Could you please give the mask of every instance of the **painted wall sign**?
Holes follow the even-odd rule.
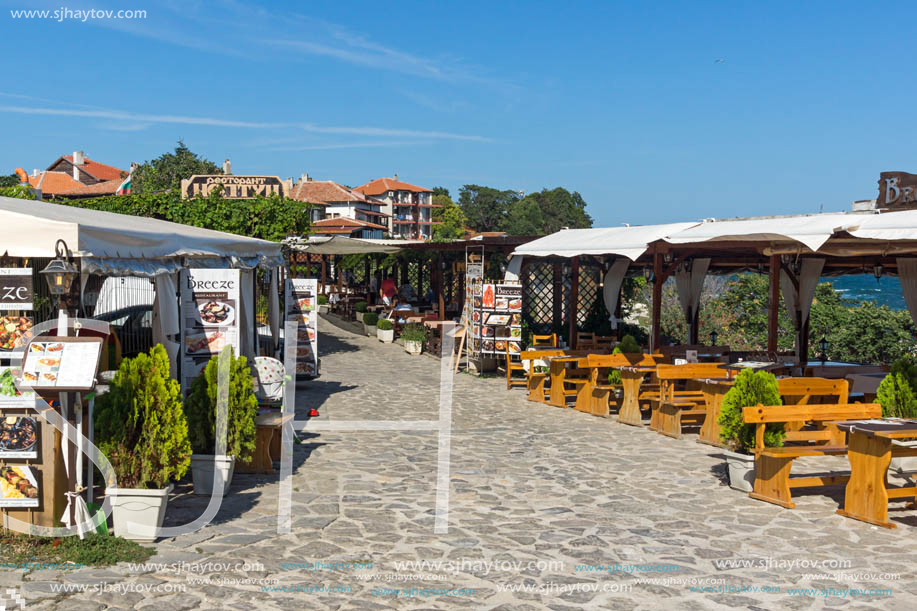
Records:
[[[276,176],[248,176],[226,175],[194,175],[189,179],[182,179],[181,184],[182,197],[186,199],[200,195],[206,197],[215,189],[222,185],[223,189],[223,197],[229,199],[251,199],[260,196],[278,195],[282,197],[288,197],[292,188],[292,180],[282,180]]]
[[[0,268],[0,310],[33,310],[33,291],[32,268]]]
[[[878,208],[905,209],[917,208],[917,175],[904,172],[894,171],[890,172],[881,172],[879,182],[879,196],[876,204]]]

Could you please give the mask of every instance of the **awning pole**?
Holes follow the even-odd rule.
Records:
[[[650,350],[654,352],[658,351],[661,341],[661,314],[662,286],[664,282],[662,264],[662,256],[657,250],[654,254],[653,267],[654,283],[652,289],[652,315],[651,338]]]
[[[569,339],[568,343],[571,349],[576,349],[577,319],[578,315],[579,268],[579,261],[578,257],[572,257],[571,262],[571,286],[569,316]]]
[[[779,300],[780,282],[779,278],[780,268],[780,256],[775,254],[770,256],[769,281],[770,295],[768,307],[768,328],[767,349],[768,353],[776,353],[778,350],[778,332],[779,320],[778,316],[779,310]]]

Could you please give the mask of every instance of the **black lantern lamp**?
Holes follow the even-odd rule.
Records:
[[[879,282],[883,274],[883,266],[880,264],[876,264],[874,267],[873,272],[877,282]]]
[[[717,344],[718,337],[718,333],[714,330],[710,332],[710,338],[711,346],[716,346]]]
[[[821,338],[818,343],[819,349],[821,354],[820,357],[823,363],[827,361],[827,353],[826,355],[828,343],[826,337],[827,329],[825,333]]]
[[[50,294],[57,297],[59,302],[63,296],[69,293],[72,283],[78,272],[77,268],[71,262],[72,254],[64,241],[59,239],[55,244],[56,258],[49,263],[40,273],[44,277],[48,284]]]

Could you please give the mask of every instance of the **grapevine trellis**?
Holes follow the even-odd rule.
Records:
[[[523,292],[523,316],[530,330],[534,333],[542,334],[556,332],[565,335],[568,328],[571,295],[572,291],[569,280],[571,271],[569,263],[564,263],[561,270],[561,275],[557,280],[562,283],[558,290],[563,295],[559,307],[559,319],[555,315],[555,287],[554,264],[546,261],[533,261],[525,266],[522,276]],[[597,265],[581,264],[579,270],[579,283],[577,305],[577,329],[587,331],[584,327],[597,300],[602,298],[600,282],[603,272],[602,268]]]

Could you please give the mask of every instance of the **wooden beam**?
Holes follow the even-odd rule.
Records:
[[[662,287],[664,282],[662,279],[663,274],[662,257],[661,253],[655,251],[653,262],[654,283],[652,289],[652,316],[650,346],[651,351],[657,351],[661,343],[661,309]]]
[[[444,284],[443,279],[444,275],[443,270],[443,257],[442,252],[439,252],[436,259],[435,264],[436,292],[438,298],[439,316],[439,320],[446,320],[444,292]]]
[[[781,264],[779,255],[772,255],[770,258],[769,282],[768,321],[767,352],[777,352],[778,348],[779,308],[780,284],[780,277],[779,273]]]
[[[563,320],[563,264],[556,262],[553,265],[552,286],[553,290],[552,295],[553,313],[552,315],[553,327],[550,331],[553,333],[558,327],[562,328]]]
[[[321,255],[321,288],[320,292],[324,294],[327,280],[327,268],[326,255]],[[311,268],[311,260],[309,264]]]
[[[571,285],[568,329],[569,339],[568,344],[572,349],[576,349],[577,320],[578,312],[579,271],[579,257],[571,257]]]

